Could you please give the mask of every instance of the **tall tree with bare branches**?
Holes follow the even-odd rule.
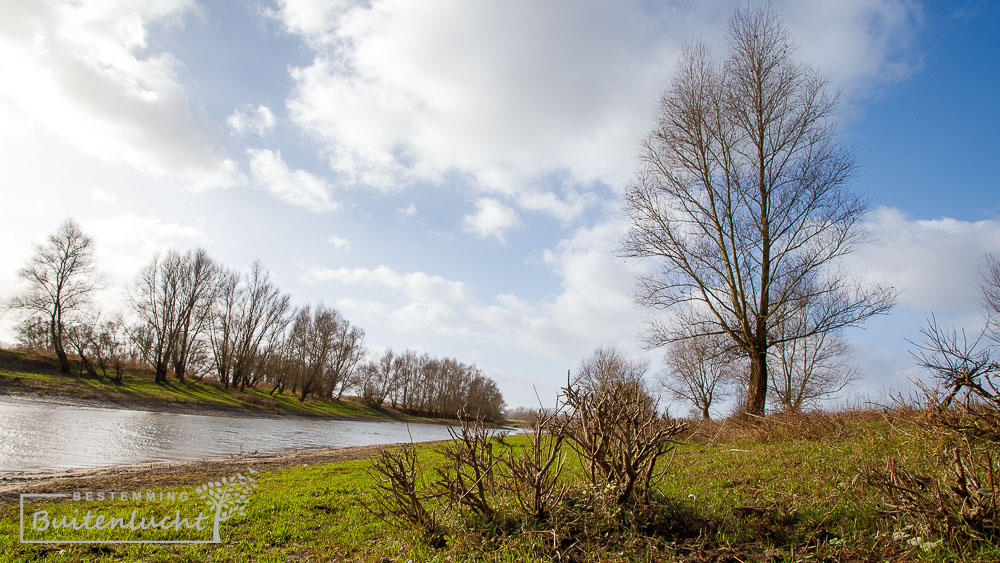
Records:
[[[61,371],[69,374],[70,366],[64,347],[64,334],[68,317],[88,303],[100,284],[96,271],[93,240],[85,234],[74,220],[68,218],[50,235],[45,243],[36,246],[35,253],[18,272],[18,276],[29,284],[24,293],[13,298],[10,303],[11,307],[45,319],[48,325],[50,342],[60,364]]]
[[[697,334],[725,334],[748,359],[750,367],[744,412],[763,415],[768,385],[768,353],[771,346],[853,325],[889,310],[896,300],[894,290],[846,276],[836,269],[838,260],[867,241],[859,222],[868,208],[866,200],[846,186],[856,166],[851,155],[838,144],[831,118],[838,98],[827,93],[827,78],[794,58],[795,48],[783,26],[768,7],[752,7],[736,13],[730,24],[728,58],[716,64],[705,45],[697,43],[687,48],[671,86],[662,96],[657,125],[642,147],[641,166],[624,196],[629,228],[621,243],[622,256],[653,261],[655,268],[639,277],[637,300],[643,306],[663,310],[685,305],[695,313],[676,322],[655,319],[649,326],[648,345],[659,346]],[[816,314],[795,333],[775,331],[784,316],[798,309],[797,302],[809,302]]]

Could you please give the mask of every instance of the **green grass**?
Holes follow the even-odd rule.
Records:
[[[626,529],[587,546],[583,552],[588,559],[619,561],[676,560],[786,561],[895,560],[959,561],[1000,559],[1000,547],[946,541],[928,552],[892,536],[906,525],[880,511],[880,496],[857,477],[861,464],[882,464],[892,455],[916,471],[932,474],[937,470],[936,445],[900,434],[883,421],[867,420],[841,426],[836,432],[811,436],[806,432],[789,432],[787,436],[752,436],[714,441],[694,438],[677,449],[659,489],[668,500],[650,509],[663,509],[662,519],[687,519],[689,531],[675,535]],[[448,528],[448,546],[436,550],[414,530],[381,522],[366,511],[358,500],[372,493],[373,481],[366,471],[369,461],[348,462],[289,468],[259,475],[259,485],[243,516],[222,524],[222,546],[99,546],[37,546],[18,543],[17,506],[0,506],[0,553],[12,560],[79,561],[141,560],[146,561],[237,561],[336,560],[397,561],[456,560],[511,561],[555,559],[552,540],[544,525],[508,520],[505,525],[484,526],[453,512],[439,512]],[[586,490],[577,459],[570,459],[567,470],[572,496]],[[425,472],[442,460],[430,446],[418,447]],[[514,514],[512,498],[497,499],[506,514]],[[77,503],[63,509],[83,508]]]
[[[406,419],[411,418],[400,414],[371,408],[362,404],[345,400],[318,400],[311,397],[300,403],[297,397],[285,394],[270,395],[268,391],[247,388],[242,392],[235,388],[226,389],[219,385],[190,379],[181,382],[170,376],[166,383],[156,384],[151,376],[125,372],[122,382],[116,383],[107,378],[59,373],[49,357],[28,357],[22,352],[0,350],[0,393],[14,393],[23,395],[100,403],[149,409],[222,410],[233,412],[263,413],[350,418],[383,418]]]

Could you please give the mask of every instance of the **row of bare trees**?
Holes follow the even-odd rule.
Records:
[[[398,354],[389,349],[380,356],[361,365],[358,371],[356,386],[365,400],[373,404],[388,403],[407,412],[432,416],[455,417],[462,411],[473,417],[493,421],[501,418],[504,406],[502,395],[494,380],[485,376],[479,368],[471,364],[465,364],[451,358],[436,358],[410,350]]]
[[[373,405],[390,404],[414,413],[454,417],[462,409],[487,419],[499,419],[504,403],[496,383],[475,366],[408,351],[398,355],[388,350],[378,358],[366,359],[365,332],[334,309],[324,305],[295,307],[258,261],[244,272],[232,271],[199,249],[182,252],[172,249],[157,255],[141,269],[127,291],[127,310],[112,315],[96,310],[92,297],[104,285],[96,271],[93,242],[73,220],[66,221],[41,245],[19,275],[28,284],[25,292],[11,300],[9,305],[25,314],[17,329],[22,348],[54,350],[63,371],[70,372],[69,354],[76,355],[81,373],[99,374],[120,382],[126,368],[146,367],[160,384],[172,375],[179,381],[210,376],[228,388],[268,386],[273,394],[289,391],[303,401],[308,397],[339,398],[351,388]]]

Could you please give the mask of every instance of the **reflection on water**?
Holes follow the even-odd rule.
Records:
[[[3,397],[0,401],[0,473],[33,472],[134,463],[201,458],[253,452],[270,453],[291,449],[325,446],[352,446],[448,439],[447,427],[441,425],[327,420],[292,418],[257,418],[237,416],[212,416],[68,406]]]

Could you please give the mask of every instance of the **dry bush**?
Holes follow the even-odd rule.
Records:
[[[645,496],[654,480],[657,460],[674,448],[683,426],[667,416],[659,414],[657,402],[646,390],[640,379],[617,379],[609,378],[598,385],[584,385],[568,383],[563,390],[565,402],[570,411],[562,423],[570,447],[579,454],[587,470],[587,475],[594,486],[613,486],[618,504],[625,504],[637,493]]]
[[[914,418],[922,433],[921,440],[943,446],[942,467],[947,468],[937,476],[917,476],[894,459],[888,460],[885,469],[862,467],[860,473],[867,483],[883,493],[885,510],[901,519],[915,522],[920,532],[955,539],[994,540],[998,531],[996,497],[1000,492],[1000,467],[997,463],[1000,452],[1000,366],[991,356],[991,348],[982,346],[983,334],[971,339],[962,331],[942,329],[933,318],[922,331],[924,340],[913,354],[923,367],[931,372],[937,381],[936,388],[917,382],[923,396],[918,399],[919,410],[912,404],[907,405],[910,411],[918,411]]]
[[[503,439],[504,433],[490,431],[481,419],[470,420],[463,412],[459,414],[460,427],[457,431],[453,428],[448,428],[452,440],[437,451],[448,461],[445,465],[437,469],[438,479],[434,486],[455,505],[466,508],[487,519],[492,519],[496,513],[493,500],[497,489],[497,473],[503,457],[495,438]]]
[[[528,436],[529,444],[525,449],[508,448],[503,457],[506,476],[503,487],[512,492],[524,514],[534,517],[537,521],[545,521],[555,505],[561,502],[566,492],[566,487],[558,482],[564,467],[566,456],[562,449],[564,442],[565,434],[559,426],[555,424],[559,415],[558,411],[547,413],[539,411],[535,416]]]
[[[396,450],[383,450],[371,465],[369,472],[375,483],[375,494],[371,496],[371,502],[362,502],[363,506],[377,517],[391,524],[416,525],[433,546],[439,547],[444,545],[444,535],[441,527],[430,511],[426,508],[425,503],[430,496],[421,492],[419,482],[419,468],[417,462],[417,452],[412,444]]]
[[[919,533],[956,538],[967,537],[982,540],[996,537],[998,532],[996,495],[1000,478],[1000,468],[997,464],[1000,448],[993,447],[979,448],[970,440],[966,440],[962,446],[949,448],[950,463],[945,474],[938,478],[913,474],[893,459],[889,459],[884,470],[867,466],[860,472],[869,485],[886,494],[884,509],[889,513],[905,519],[916,520]]]

